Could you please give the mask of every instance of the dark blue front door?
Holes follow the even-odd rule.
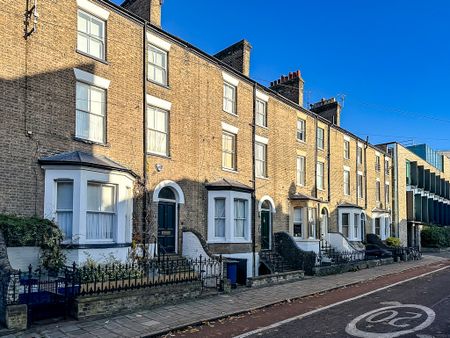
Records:
[[[167,253],[173,253],[175,252],[176,214],[176,207],[175,203],[167,202],[159,202],[158,207],[158,238],[159,252],[160,254]]]

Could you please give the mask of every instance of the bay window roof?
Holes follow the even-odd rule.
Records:
[[[80,151],[75,151],[73,152],[66,152],[42,158],[38,159],[40,164],[58,165],[77,165],[96,168],[126,172],[130,174],[135,177],[138,177],[132,170],[104,156],[100,155],[96,155]]]

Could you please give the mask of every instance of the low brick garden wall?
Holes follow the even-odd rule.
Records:
[[[112,293],[101,294],[89,296],[80,296],[74,302],[71,313],[78,320],[90,318],[106,316],[134,311],[142,309],[147,309],[153,306],[184,301],[188,299],[196,298],[202,296],[202,285],[200,281],[189,282],[131,290]]]
[[[351,271],[355,271],[363,269],[372,268],[378,266],[390,264],[394,262],[393,258],[386,258],[382,259],[370,260],[367,261],[351,262],[343,264],[334,265],[317,267],[314,268],[314,272],[316,276],[323,276],[343,273]]]
[[[304,279],[304,271],[300,270],[296,271],[293,271],[275,274],[263,275],[247,279],[247,287],[256,287],[269,286],[274,284],[278,284],[290,281],[295,281]]]

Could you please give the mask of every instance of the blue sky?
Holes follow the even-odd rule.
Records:
[[[436,149],[450,149],[450,111],[448,102],[450,86],[450,1],[388,0],[369,1],[353,0],[338,1],[334,0],[285,0],[281,1],[257,0],[229,0],[225,1],[189,0],[164,0],[162,23],[164,29],[212,54],[245,37],[253,46],[251,61],[251,77],[265,85],[290,71],[301,70],[305,83],[305,100],[312,103],[322,98],[345,95],[341,126],[364,138],[368,135],[370,143],[379,143],[395,140],[410,144],[427,143]]]

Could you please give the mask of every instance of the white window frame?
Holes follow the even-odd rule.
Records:
[[[346,196],[350,196],[351,192],[351,185],[350,170],[344,169],[344,195]]]
[[[357,194],[358,198],[364,198],[364,177],[362,173],[358,172],[357,177]]]
[[[81,139],[96,143],[104,144],[106,143],[107,135],[106,125],[107,123],[107,108],[106,110],[107,102],[107,90],[98,86],[96,86],[90,83],[81,81],[76,81],[76,91],[78,94],[78,87],[83,87],[87,88],[88,96],[87,98],[79,98],[76,93],[76,101],[81,100],[87,100],[87,110],[82,109],[77,107],[78,106],[76,103],[76,118],[75,137]],[[85,114],[89,116],[93,115],[102,119],[102,139],[96,139],[89,135],[80,135],[79,130],[79,115],[81,119],[81,114]],[[105,102],[101,102],[102,106],[102,112],[103,113],[99,114],[92,112],[92,102],[91,98],[92,94],[92,91],[96,91],[101,92]],[[88,127],[88,134],[90,129],[90,124]]]
[[[325,166],[324,162],[318,161],[317,161],[316,165],[317,169],[316,182],[317,189],[322,191],[325,190]]]
[[[375,183],[376,200],[377,203],[381,202],[381,184],[380,180],[377,179]]]
[[[82,32],[78,26],[78,21],[77,24],[77,50],[82,53],[90,56],[96,59],[102,60],[106,60],[106,20],[85,10],[79,8],[77,12],[77,21],[80,14],[85,16],[89,18],[88,23],[88,28],[89,32]],[[103,35],[102,37],[98,37],[94,36],[90,33],[91,28],[92,20],[96,20],[100,22]],[[97,56],[93,55],[90,51],[90,44],[91,40],[95,40],[101,44],[101,56]],[[86,51],[80,49],[79,43],[80,35],[84,36],[88,42],[88,50]]]
[[[305,186],[306,182],[306,157],[301,155],[298,155],[296,161],[296,182],[297,186]]]
[[[224,81],[223,86],[223,110],[228,113],[233,115],[237,115],[237,87],[232,84],[228,82]],[[228,98],[226,95],[226,88],[227,88],[231,89],[232,97],[233,98]],[[231,103],[231,111],[227,109],[227,102]]]
[[[213,209],[214,215],[214,223],[213,234],[213,238],[217,240],[223,240],[225,239],[226,227],[226,214],[227,210],[226,199],[225,197],[217,197],[215,198],[214,199]],[[216,214],[216,204],[218,200],[223,200],[224,202],[225,215],[220,217],[219,218]],[[224,235],[222,236],[218,236],[216,230],[216,223],[218,219],[223,220],[223,225],[224,227],[223,231]]]
[[[267,143],[266,143],[255,141],[255,149],[257,146],[261,146],[263,150],[263,158],[261,159],[256,157],[256,150],[255,153],[255,163],[260,162],[263,164],[263,173],[260,173],[256,171],[258,166],[255,165],[255,173],[256,177],[261,178],[267,178],[268,176],[268,172],[267,174],[268,169],[267,156]]]
[[[74,202],[73,198],[74,192],[74,184],[73,180],[69,180],[65,179],[67,180],[59,180],[55,181],[56,185],[55,196],[56,196],[55,201],[55,217],[56,223],[60,226],[61,230],[63,230],[57,220],[59,219],[58,214],[70,214],[71,222],[71,226],[70,231],[67,232],[63,231],[64,237],[63,242],[71,241],[73,234],[73,217],[74,219],[73,211],[74,207],[73,202]],[[70,209],[66,208],[58,208],[58,185],[60,184],[71,184],[72,190],[72,206]]]
[[[147,72],[148,80],[154,83],[165,86],[168,86],[168,63],[169,55],[168,51],[162,49],[152,44],[148,44],[148,55],[147,66],[148,68]],[[151,62],[150,57],[151,53],[155,53],[161,55],[164,62],[164,66],[161,66]],[[156,79],[155,73],[156,69],[162,70],[163,75],[162,83]],[[153,78],[151,75],[151,67],[155,67],[155,71],[153,73]]]
[[[168,157],[170,153],[170,111],[151,105],[147,105],[147,124],[146,129],[147,147],[146,152],[150,154],[154,154],[163,156]],[[164,134],[166,137],[166,152],[161,152],[154,149],[150,149],[150,138],[152,133],[157,134]],[[151,110],[155,111],[155,116],[152,117],[156,120],[156,112],[164,113],[166,121],[165,122],[166,130],[164,131],[153,128],[150,128],[149,124],[151,117]],[[156,121],[155,124],[156,126]]]
[[[340,230],[344,237],[346,237],[348,240],[351,236],[351,218],[352,214],[349,212],[344,212],[340,214]],[[344,215],[348,216],[347,217],[348,223],[344,225],[343,219],[344,221]],[[347,238],[345,235],[343,230],[346,226],[347,230]]]
[[[87,181],[87,188],[89,185],[101,187],[100,188],[101,195],[103,192],[103,187],[111,187],[113,190],[113,211],[98,210],[94,210],[89,208],[87,194],[86,195],[86,240],[90,242],[92,241],[97,242],[113,242],[116,231],[115,228],[117,225],[117,189],[116,185],[108,183],[92,181]],[[111,233],[111,237],[103,239],[99,238],[87,238],[88,232],[88,223],[87,219],[89,214],[99,214],[99,215],[103,214],[112,216]],[[103,198],[100,196],[100,200]],[[85,191],[88,192],[88,190]]]
[[[379,155],[375,155],[375,170],[378,172],[382,171],[381,170],[381,156]]]
[[[389,205],[390,201],[390,186],[389,182],[385,182],[385,201],[386,207]]]
[[[237,171],[237,135],[228,131],[224,130],[222,130],[222,169],[233,171]],[[232,147],[231,151],[226,149],[225,150],[224,137],[231,137],[232,143]],[[225,164],[224,157],[225,154],[231,154],[232,158],[232,166],[228,168]]]
[[[306,120],[298,117],[297,120],[296,138],[297,140],[302,142],[306,142]]]
[[[251,194],[249,193],[226,190],[213,190],[208,192],[208,243],[251,243],[251,201]],[[235,212],[234,201],[237,199],[242,200],[246,200],[247,205],[246,216],[247,221],[245,225],[244,234],[244,238],[235,236]],[[219,238],[215,237],[215,198],[225,198],[225,238]]]
[[[325,144],[325,132],[324,128],[318,127],[317,128],[317,148],[320,150],[324,150]]]
[[[363,147],[358,144],[357,149],[357,161],[358,165],[362,165],[363,161]]]
[[[316,229],[317,225],[317,209],[308,207],[307,210],[307,214],[308,234],[308,239],[317,239]]]
[[[299,238],[303,238],[304,234],[304,208],[302,207],[294,207],[292,211],[293,223],[292,233],[293,237]],[[298,226],[299,226],[301,231],[300,236],[296,235],[295,231],[295,227]],[[300,217],[298,218],[296,218],[296,210],[300,211],[299,212]]]
[[[344,140],[344,159],[350,159],[350,141],[348,140]]]
[[[268,124],[267,123],[267,102],[257,98],[256,101],[256,124],[261,127],[267,128]],[[262,107],[262,112],[261,110]]]

